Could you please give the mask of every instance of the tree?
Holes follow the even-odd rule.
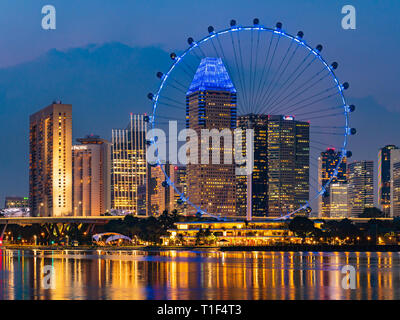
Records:
[[[205,235],[205,231],[201,228],[200,228],[196,235],[196,245],[200,245],[202,241],[203,239],[204,241]]]
[[[316,229],[314,226],[314,222],[309,219],[305,217],[297,216],[289,223],[289,230],[293,232],[298,236],[302,238],[302,242],[304,242],[306,238],[311,236],[315,234],[316,233]]]
[[[373,208],[365,208],[362,214],[359,215],[360,218],[381,218],[385,217],[384,213],[379,209],[375,207],[371,207]]]
[[[180,232],[177,236],[177,238],[178,242],[182,245],[184,245],[184,237]]]

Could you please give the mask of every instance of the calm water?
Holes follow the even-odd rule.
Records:
[[[348,253],[240,252],[196,251],[156,251],[152,252],[134,251],[85,251],[79,250],[57,251],[33,250],[0,250],[0,299],[400,299],[400,253]],[[356,290],[345,290],[340,286],[344,275],[339,271],[346,264],[353,265],[356,269]],[[43,285],[43,269],[45,265],[53,265],[55,272],[55,289],[45,289]]]

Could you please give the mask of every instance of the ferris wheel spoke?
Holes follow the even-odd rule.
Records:
[[[293,109],[290,109],[290,107],[294,107],[298,105],[300,103],[305,101],[303,101],[299,102],[293,105],[292,105],[286,109],[283,110],[283,112],[288,113],[292,113],[299,110],[309,107],[315,104],[323,101],[329,99],[334,96],[338,94],[335,91],[335,93],[325,96],[309,103],[301,105]],[[326,92],[322,92],[321,94],[325,93]],[[312,98],[314,97],[309,97]],[[308,100],[310,99],[305,99]]]
[[[238,63],[237,55],[236,52],[236,48],[234,43],[234,39],[232,33],[231,34],[231,41],[234,54],[235,63],[237,72],[238,73],[238,77],[240,88],[241,91],[244,92],[244,88],[241,76],[240,69]],[[246,109],[245,102],[245,101],[242,96],[240,99],[241,100],[243,104],[243,108]],[[239,96],[238,99],[239,100]]]
[[[334,113],[326,115],[317,116],[305,119],[298,119],[301,121],[307,121],[316,119],[325,118],[335,117],[339,115],[343,115],[343,112],[339,112],[341,113]]]
[[[258,61],[258,56],[260,40],[260,32],[257,32],[257,42],[256,47],[255,54],[254,73],[251,69],[251,80],[252,78],[251,85],[251,90],[250,97],[251,95],[251,100],[250,102],[252,111],[256,111],[254,109],[254,98],[255,88],[255,84],[257,73],[258,67],[257,69]]]
[[[164,105],[171,108],[182,110],[186,110],[186,107],[185,107],[178,105],[173,104],[164,102],[159,102],[160,105]]]
[[[226,57],[226,55],[221,42],[219,38],[219,36],[217,33],[216,39],[219,47],[222,54],[223,60],[227,62],[228,61]],[[238,110],[244,110],[244,105],[242,102],[243,99],[239,96],[237,98],[237,106]],[[233,73],[230,67],[230,64],[227,63],[227,67],[230,74],[234,83],[237,83],[237,81],[235,81],[236,77],[236,74]],[[243,90],[242,84],[241,83],[239,79],[239,85],[241,90]],[[213,41],[213,39],[210,40]]]
[[[342,129],[344,130],[348,127],[344,126],[314,126],[314,125],[311,127],[316,128],[331,129]]]
[[[214,39],[212,37],[211,42],[212,46],[215,53],[217,57],[221,57],[221,54],[222,54],[224,61],[226,61],[225,53],[222,51],[220,54],[217,49],[217,48],[214,43]],[[233,73],[230,67],[230,64],[226,63],[226,66],[230,75],[233,77]],[[238,111],[242,111],[244,112],[243,108],[243,104],[242,103],[238,103],[237,106]],[[221,47],[220,45],[221,49],[222,50],[222,45]],[[218,37],[216,37],[217,39],[218,41]]]
[[[200,45],[198,45],[197,48],[198,48],[200,52],[203,57],[204,58],[208,57],[207,56],[202,49]]]
[[[277,85],[280,81],[282,77],[285,73],[287,69],[294,57],[296,53],[299,46],[296,46],[290,57],[287,62],[282,72],[278,74],[280,75],[279,76],[275,83],[274,89],[275,91],[275,89]],[[283,82],[279,87],[274,93],[273,95],[272,91],[273,92],[272,90],[267,97],[263,100],[262,104],[264,105],[268,105],[271,100],[272,99],[282,90],[282,86],[285,84]]]
[[[317,84],[323,80],[328,76],[329,76],[329,72],[315,81],[313,82],[300,93],[297,94],[293,97],[284,103],[287,104],[293,102],[296,98],[300,98],[302,96],[311,89],[315,87],[316,85]],[[326,89],[326,91],[333,89],[331,88],[336,89],[337,87],[336,85],[330,88]]]
[[[169,84],[169,86],[178,91],[184,94],[186,94],[186,90],[183,89],[176,86],[172,84]]]
[[[281,73],[281,69],[283,64],[286,60],[290,51],[291,48],[294,42],[294,40],[292,39],[289,46],[285,53],[284,57],[281,61],[278,68],[275,72],[265,91],[262,95],[260,100],[260,104],[263,105],[268,98],[279,82],[280,79],[282,74],[286,69],[286,68]]]
[[[300,72],[291,82],[283,92],[287,92],[296,82],[305,72],[311,66],[314,61],[316,61],[316,57],[314,55],[313,58]],[[289,92],[286,96],[279,101],[277,102],[274,101],[275,108],[276,108],[284,102],[285,100],[293,95],[305,85],[308,83],[309,83],[309,81],[305,81],[303,84],[297,87],[294,90],[290,91]],[[320,71],[326,70],[326,68],[324,68]],[[310,79],[313,79],[313,77],[310,77]],[[316,73],[319,74],[319,72]]]
[[[269,64],[267,73],[263,83],[261,87],[262,88],[264,88],[267,81],[271,72],[271,66],[274,60],[274,58],[276,54],[277,48],[280,42],[281,36],[281,34],[279,34],[279,36],[275,45],[274,50],[272,55],[271,60]],[[260,97],[263,95],[264,89],[262,89],[259,96],[256,97],[256,106],[261,106],[260,103]],[[259,108],[256,109],[259,110]]]
[[[252,95],[252,85],[253,61],[253,31],[251,31],[251,37],[250,54],[250,66],[249,83],[249,97],[250,95],[249,104],[249,105],[252,110],[252,103],[251,105]],[[250,112],[252,111],[251,109]]]
[[[333,145],[329,143],[320,141],[315,139],[315,137],[314,136],[311,140],[310,138],[310,145],[312,144],[317,146],[318,144],[317,150],[319,150],[326,151],[322,149],[319,148],[328,148],[328,147],[332,148],[336,148],[337,146],[336,147]]]
[[[345,134],[345,132],[335,132],[319,131],[314,131],[310,130],[310,134],[314,134],[327,135],[340,135],[340,136]]]
[[[249,100],[248,95],[247,97],[246,77],[246,73],[244,67],[242,52],[241,45],[240,36],[240,32],[237,32],[237,38],[239,50],[239,54],[240,60],[241,68],[244,84],[244,96],[246,103],[248,112],[250,111]]]
[[[297,66],[292,72],[289,76],[283,83],[280,89],[280,93],[279,94],[277,93],[274,97],[270,98],[275,100],[271,101],[270,105],[274,105],[277,100],[284,94],[287,92],[287,91],[296,80],[296,78],[291,82],[289,84],[289,80],[293,79],[292,78],[303,65],[308,58],[309,57],[311,56],[311,52],[308,52],[308,54],[306,56]]]
[[[193,54],[200,62],[202,59],[201,55],[200,57],[196,50],[196,49],[200,47],[197,47],[193,49],[192,48],[191,53],[193,53]]]
[[[274,37],[274,33],[272,31],[270,39],[267,53],[266,58],[264,61],[264,62],[260,78],[258,81],[258,86],[256,91],[254,95],[253,104],[254,104],[253,108],[255,108],[255,113],[257,113],[258,108],[256,103],[257,101],[257,97],[259,96],[262,82],[263,82],[264,76],[269,58],[270,53]],[[255,81],[256,83],[256,78]]]
[[[343,106],[339,105],[339,106],[330,107],[318,110],[312,111],[301,113],[296,114],[297,117],[301,116],[308,115],[312,114],[314,116],[326,112],[331,112],[332,110],[343,109]]]
[[[179,89],[182,90],[181,92],[183,91],[186,95],[187,90],[187,86],[186,86],[179,81],[175,79],[171,79],[178,87],[179,85]]]
[[[166,119],[167,120],[176,120],[176,118],[174,117],[165,116],[161,115],[157,115],[156,118]]]
[[[272,104],[276,105],[271,109],[275,110],[278,109],[285,101],[285,105],[286,105],[294,101],[299,98],[311,89],[315,87],[316,85],[317,84],[327,77],[330,73],[328,72],[323,76],[316,80],[310,83],[310,81],[324,71],[326,71],[326,68],[324,68],[319,71],[307,79],[309,81],[305,81],[290,93],[283,99],[278,102]],[[303,87],[308,84],[309,84],[304,90],[299,93],[299,90],[303,88]],[[292,97],[288,100],[286,100],[290,97]]]

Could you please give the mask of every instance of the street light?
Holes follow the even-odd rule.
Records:
[[[36,247],[37,243],[37,237],[38,236],[34,235],[34,244]]]
[[[42,208],[44,205],[44,203],[42,202],[40,203],[39,212],[39,216],[41,216]]]

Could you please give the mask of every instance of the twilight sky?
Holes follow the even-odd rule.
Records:
[[[56,99],[73,105],[74,138],[90,133],[95,133],[109,139],[111,134],[111,128],[125,127],[130,112],[150,112],[150,105],[145,97],[146,93],[155,89],[158,82],[154,75],[156,71],[165,70],[170,62],[168,52],[185,49],[188,36],[197,39],[206,35],[208,26],[213,25],[217,31],[228,26],[230,19],[234,18],[241,24],[250,24],[256,16],[263,25],[274,26],[277,21],[283,22],[285,31],[294,34],[299,30],[304,30],[306,41],[313,45],[320,43],[324,45],[323,55],[327,61],[339,61],[337,75],[341,81],[348,81],[351,87],[346,93],[349,102],[357,105],[357,112],[353,115],[351,124],[358,129],[358,134],[352,139],[349,147],[353,152],[353,160],[376,160],[378,148],[387,144],[400,144],[400,94],[398,78],[400,74],[399,49],[400,17],[400,2],[396,0],[309,1],[289,0],[272,1],[236,0],[171,1],[91,0],[80,1],[76,0],[2,0],[0,5],[0,142],[0,208],[6,195],[28,195],[28,129],[29,115]],[[41,7],[48,4],[54,5],[57,11],[57,29],[49,31],[41,28]],[[343,30],[341,26],[341,7],[347,3],[356,7],[357,30]]]

